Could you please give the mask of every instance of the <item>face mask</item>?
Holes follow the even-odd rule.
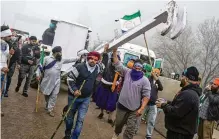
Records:
[[[62,57],[61,55],[57,54],[55,57],[55,58],[57,61],[61,61]]]
[[[15,42],[17,39],[17,37],[11,37],[11,41]]]

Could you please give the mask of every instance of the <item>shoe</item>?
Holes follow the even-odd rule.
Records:
[[[4,113],[2,111],[1,113],[1,117],[4,117]]]
[[[112,125],[113,124],[113,120],[112,119],[108,119],[108,123]]]
[[[71,137],[71,131],[65,131],[65,137],[62,139],[70,139]]]
[[[49,111],[51,112],[48,112],[49,116],[54,117],[55,115],[53,111]]]
[[[18,86],[15,88],[15,92],[18,92],[19,91],[19,87]]]
[[[147,137],[144,139],[151,139],[151,137]]]
[[[5,91],[4,97],[8,97],[8,93],[6,92]]]
[[[71,136],[70,135],[66,135],[63,139],[70,139]]]
[[[28,97],[28,94],[26,93],[21,94],[25,97]]]
[[[98,117],[100,119],[102,119],[104,115],[103,113],[100,113]]]
[[[118,136],[115,132],[112,138],[113,139],[118,139],[119,134]]]

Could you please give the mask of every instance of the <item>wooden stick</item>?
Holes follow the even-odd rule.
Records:
[[[65,119],[72,108],[74,103],[77,98],[76,96],[72,101],[67,111],[63,117],[62,118],[62,119],[58,125],[56,129],[50,139],[53,139],[57,132],[59,128]],[[84,80],[79,90],[79,92],[80,92],[84,85],[86,81],[87,80]]]
[[[146,46],[149,60],[149,64],[152,66],[153,66],[151,60],[150,53],[149,52],[149,48],[147,44],[146,35],[145,33],[143,34],[145,42],[145,46]]]

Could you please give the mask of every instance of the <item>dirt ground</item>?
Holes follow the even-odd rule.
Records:
[[[39,109],[37,114],[35,111],[35,105],[37,89],[30,88],[28,93],[30,97],[26,98],[21,95],[22,91],[22,86],[18,94],[14,91],[17,81],[17,72],[13,77],[12,83],[9,90],[9,98],[3,98],[2,103],[2,111],[4,112],[5,116],[1,118],[1,138],[4,139],[48,139],[50,138],[61,119],[61,115],[62,109],[67,103],[67,89],[65,85],[63,85],[59,94],[55,109],[55,117],[51,117],[47,115],[46,111],[44,109],[45,104],[43,95],[41,93]],[[114,129],[107,122],[107,115],[105,115],[104,119],[100,120],[97,117],[100,111],[101,110],[96,109],[95,103],[91,103],[87,114],[84,123],[83,130],[81,134],[80,139],[111,139]],[[145,130],[146,126],[142,123],[139,134],[133,139],[144,139],[146,133]],[[65,127],[63,122],[54,139],[62,139],[64,136],[64,131]],[[156,132],[154,132],[153,139],[164,139]],[[159,117],[158,122],[159,122],[158,127],[163,127],[163,121]]]
[[[9,92],[9,98],[3,98],[1,107],[3,112],[5,113],[5,116],[1,118],[1,139],[50,139],[50,138],[61,119],[62,108],[67,104],[67,86],[62,85],[61,90],[59,94],[55,109],[55,117],[49,117],[44,108],[45,104],[43,95],[41,93],[39,108],[37,114],[35,111],[35,105],[37,89],[30,88],[28,93],[30,97],[26,98],[21,95],[22,91],[22,86],[18,93],[15,93],[14,89],[15,89],[17,81],[17,72],[13,77],[12,83]],[[107,122],[107,115],[105,115],[104,119],[100,120],[97,117],[100,111],[101,110],[96,109],[95,103],[91,103],[87,114],[84,123],[83,130],[81,134],[80,139],[111,139],[114,129]],[[165,135],[164,120],[163,122],[164,117],[163,113],[158,115],[157,120],[156,129]],[[145,129],[146,129],[146,125],[142,123],[140,129],[139,133],[133,139],[144,139],[146,134]],[[64,122],[59,129],[54,139],[62,139],[64,136]],[[154,131],[152,139],[164,139],[158,132]],[[120,139],[123,137],[121,135]]]

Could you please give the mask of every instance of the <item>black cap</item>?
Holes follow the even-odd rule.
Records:
[[[31,40],[37,40],[37,37],[36,36],[32,36],[28,39]]]
[[[52,50],[53,53],[59,52],[63,51],[62,50],[61,46],[55,46]]]
[[[193,66],[188,68],[182,73],[182,75],[187,77],[189,80],[194,81],[198,81],[199,77],[199,72],[196,67]]]

